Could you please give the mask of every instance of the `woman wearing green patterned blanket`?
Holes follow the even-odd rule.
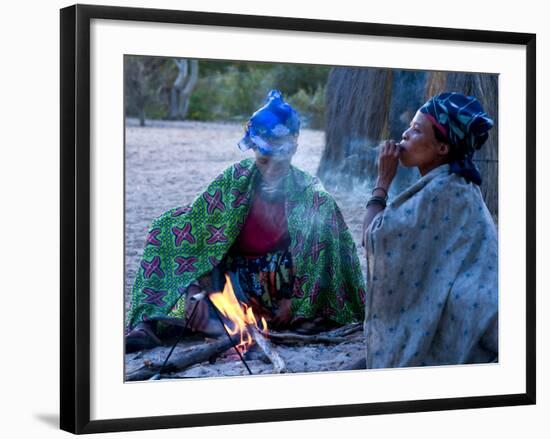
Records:
[[[287,327],[304,330],[362,321],[364,316],[364,282],[355,245],[339,209],[334,200],[317,179],[291,165],[291,159],[296,151],[300,122],[297,112],[285,101],[276,89],[268,94],[267,103],[252,115],[247,125],[245,135],[238,145],[241,150],[253,149],[256,159],[246,159],[227,168],[190,205],[170,210],[154,220],[149,230],[143,255],[133,288],[132,306],[127,319],[126,350],[130,351],[152,347],[160,343],[158,319],[166,321],[166,317],[185,320],[191,329],[209,334],[220,333],[223,329],[206,301],[191,302],[190,298],[202,291],[211,292],[213,273],[231,273],[246,301],[258,317],[265,317],[270,327]]]

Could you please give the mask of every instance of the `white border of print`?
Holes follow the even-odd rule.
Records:
[[[507,394],[525,393],[525,340],[526,278],[525,195],[526,188],[525,101],[525,48],[511,45],[326,34],[103,20],[93,20],[91,26],[90,92],[91,96],[91,298],[91,420],[233,411]],[[500,355],[498,364],[263,376],[132,383],[123,383],[123,242],[124,238],[123,211],[123,148],[124,134],[123,107],[123,54],[132,54],[242,60],[384,67],[430,70],[478,71],[499,73],[499,191]],[[188,40],[201,44],[184,44]]]

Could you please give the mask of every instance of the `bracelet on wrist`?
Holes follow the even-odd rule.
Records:
[[[371,195],[375,196],[374,195],[374,193],[376,190],[380,190],[384,192],[384,198],[387,202],[388,198],[388,193],[386,189],[384,187],[380,186],[377,186],[372,190]]]
[[[374,196],[368,200],[368,201],[366,205],[367,208],[372,205],[378,205],[385,209],[386,205],[386,200],[384,197]]]

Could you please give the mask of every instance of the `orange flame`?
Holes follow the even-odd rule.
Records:
[[[264,332],[267,331],[267,324],[264,318],[261,319],[262,329],[258,327],[257,320],[253,312],[252,308],[245,304],[239,302],[234,293],[234,289],[229,276],[225,274],[226,283],[222,292],[210,293],[210,299],[223,316],[230,320],[231,325],[224,325],[231,336],[240,333],[240,342],[237,346],[243,352],[249,349],[253,341],[251,334],[248,330],[248,326],[253,326]]]

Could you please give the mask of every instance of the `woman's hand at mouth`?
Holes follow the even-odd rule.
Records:
[[[396,174],[399,161],[399,157],[401,150],[399,143],[398,143],[393,140],[386,140],[380,147],[378,159],[378,175],[376,183],[376,187],[381,187],[387,192]]]

